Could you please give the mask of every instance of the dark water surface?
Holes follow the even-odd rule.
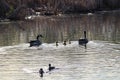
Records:
[[[33,20],[25,21],[7,22],[1,22],[0,25],[0,46],[12,45],[16,44],[29,42],[32,39],[36,39],[36,37],[38,34],[42,34],[44,37],[42,40],[47,43],[50,42],[61,41],[70,39],[71,40],[78,40],[78,39],[83,37],[83,31],[86,30],[87,32],[87,38],[90,40],[100,40],[104,41],[104,40],[108,41],[119,42],[120,40],[120,11],[114,11],[112,12],[108,12],[92,14],[93,13],[83,14],[79,15],[79,14],[74,15],[70,15],[52,16],[38,16]]]

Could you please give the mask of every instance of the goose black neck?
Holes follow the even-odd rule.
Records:
[[[38,34],[37,39],[38,41],[40,36]]]
[[[86,40],[86,31],[84,31],[84,37]]]

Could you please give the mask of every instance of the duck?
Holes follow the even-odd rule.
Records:
[[[41,67],[39,71],[40,77],[43,77],[43,74],[44,72],[42,68]]]
[[[32,40],[28,43],[30,43],[30,47],[35,46],[39,46],[43,43],[39,40],[40,37],[44,37],[40,34],[38,36],[37,34],[36,40]]]
[[[53,65],[52,67],[50,63],[49,66],[48,70],[51,71],[55,69],[55,67]]]
[[[56,48],[58,45],[58,41],[56,41]]]
[[[64,47],[65,46],[67,45],[65,40],[63,43]]]
[[[79,39],[78,41],[79,45],[86,45],[88,43],[88,39],[86,37],[86,31],[84,31],[84,39]]]

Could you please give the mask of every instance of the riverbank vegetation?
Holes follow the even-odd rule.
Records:
[[[39,12],[40,15],[49,15],[47,16],[54,15],[62,14],[77,13],[93,13],[97,11],[109,10],[113,10],[120,9],[120,0],[0,0],[0,19],[7,19],[5,18],[13,20],[25,19],[25,16],[32,15],[36,14],[36,12]]]

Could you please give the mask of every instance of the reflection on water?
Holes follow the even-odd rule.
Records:
[[[120,21],[119,15],[120,17],[119,11],[115,11],[117,12],[111,12],[99,13],[88,15],[89,14],[84,14],[78,15],[80,14],[72,15],[67,15],[46,17],[41,16],[37,17],[33,20],[29,21],[9,22],[6,22],[0,23],[0,46],[9,45],[14,45],[20,43],[24,43],[28,42],[32,39],[36,39],[36,36],[39,34],[43,34],[44,38],[42,40],[47,43],[50,42],[61,41],[70,39],[71,40],[77,40],[82,37],[83,37],[83,31],[86,30],[87,32],[87,36],[89,40],[104,40],[108,41],[119,42],[120,40],[120,25],[119,21]]]
[[[111,12],[99,13],[87,15],[88,14],[76,15],[65,15],[54,17],[56,16],[46,17],[42,17],[44,16],[37,17],[33,20],[29,21],[7,22],[0,23],[0,75],[0,79],[2,80],[120,80],[120,44],[111,43],[111,41],[119,43],[120,41],[120,25],[119,21],[120,21],[119,15],[120,17],[119,11],[117,12]],[[26,42],[29,42],[31,40],[36,39],[37,34],[41,34],[45,37],[42,39],[43,43],[40,47],[36,48],[37,47],[27,47],[30,45]],[[48,64],[50,63],[60,69],[58,69],[51,72],[52,73],[45,73],[43,79],[39,78],[38,69],[43,68],[45,72],[47,72]],[[87,35],[89,42],[87,45],[87,49],[84,49],[83,45],[79,47],[77,40],[83,37],[83,31],[85,30],[87,31]],[[67,44],[66,46],[63,46],[62,41],[65,40],[72,40],[71,44]],[[59,41],[59,45],[57,48],[55,45],[55,41]]]
[[[68,45],[64,46],[60,42],[58,47],[55,46],[55,43],[48,44],[46,43],[42,44],[39,48],[33,47],[28,47],[28,44],[22,44],[14,46],[1,47],[0,50],[0,76],[1,80],[41,80],[41,79],[39,76],[38,72],[40,68],[43,68],[45,72],[47,72],[48,64],[50,63],[60,69],[55,70],[50,73],[45,73],[43,78],[42,80],[120,80],[120,44],[115,44],[106,42],[98,41],[91,41],[87,44],[87,48],[85,51],[84,47],[81,46],[79,47],[77,42],[76,41],[72,41],[71,44],[66,44]]]

